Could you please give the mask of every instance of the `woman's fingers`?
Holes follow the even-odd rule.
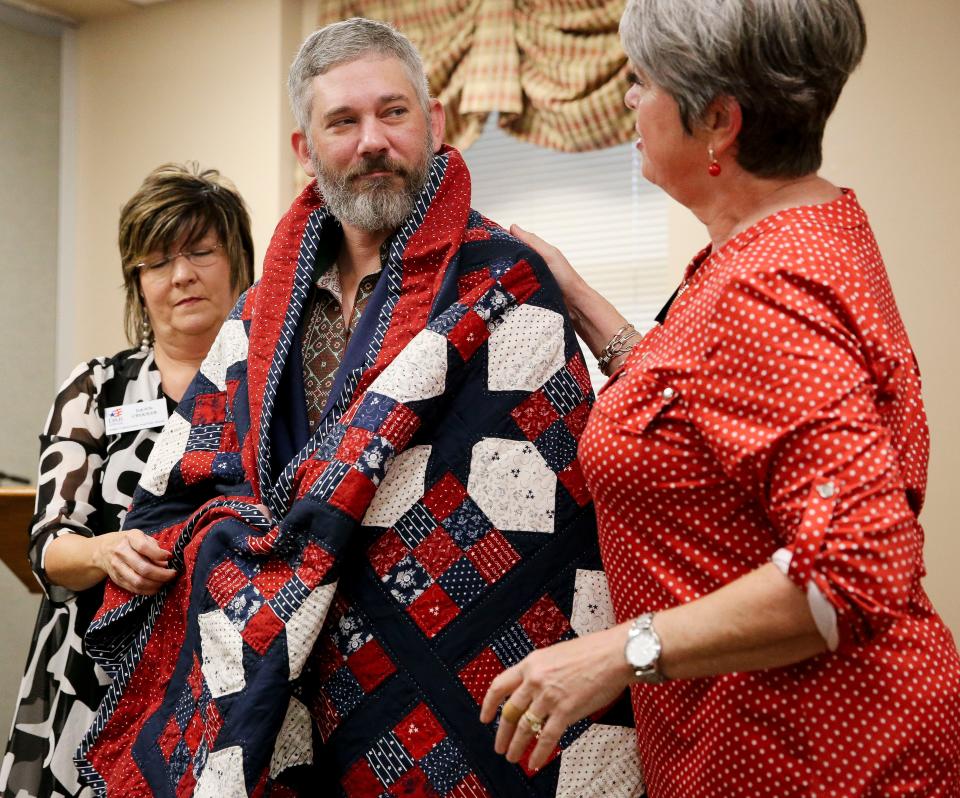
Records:
[[[130,592],[143,595],[155,595],[164,584],[142,576],[124,561],[118,559],[111,570],[110,577],[117,585]]]
[[[161,584],[168,582],[175,577],[177,572],[173,569],[161,567],[132,550],[126,551],[121,550],[117,552],[118,558],[132,571],[144,579]]]
[[[495,750],[516,763],[530,749],[529,768],[538,769],[545,764],[567,727],[611,703],[629,683],[632,674],[622,655],[623,640],[626,636],[625,625],[559,643],[531,653],[520,663],[505,671],[492,682],[484,701],[482,719],[487,722],[492,719],[496,706],[509,696],[508,712],[502,714],[495,741]]]
[[[156,540],[137,529],[131,529],[126,532],[126,540],[132,549],[144,557],[164,566],[171,556],[169,551],[161,547]]]
[[[582,281],[567,259],[560,250],[533,233],[524,230],[516,225],[511,225],[510,232],[542,257],[557,283],[566,301],[570,301],[582,287]]]
[[[514,715],[520,715],[514,719],[508,713],[506,717],[501,713],[494,744],[495,751],[499,754],[504,754],[510,749],[511,743],[518,729],[525,724],[521,717],[531,702],[533,697],[530,687],[526,684],[521,684],[516,691],[507,698],[507,702],[512,706]]]
[[[115,533],[116,537],[110,540],[111,550],[106,558],[104,569],[111,580],[128,591],[146,595],[152,595],[159,591],[162,586],[176,577],[177,572],[165,566],[170,555],[153,540],[138,530],[132,530],[128,532]]]
[[[553,714],[549,714],[549,710],[543,710],[548,713],[546,719],[538,736],[536,745],[531,753],[528,763],[530,769],[537,770],[543,766],[557,745],[568,724],[563,715],[555,709]]]
[[[513,223],[510,228],[510,233],[512,235],[538,251],[545,250],[549,250],[556,251],[556,248],[538,235]]]
[[[484,723],[491,723],[496,716],[497,709],[503,702],[522,682],[522,673],[519,666],[514,666],[504,671],[495,678],[489,687],[481,707],[480,720]]]
[[[542,257],[556,277],[561,277],[567,270],[572,272],[572,268],[560,250],[534,233],[525,230],[516,225],[511,225],[510,233],[535,251]]]
[[[513,731],[512,737],[506,750],[506,757],[509,762],[518,762],[528,747],[531,740],[541,733],[545,725],[551,709],[542,691],[527,707]]]

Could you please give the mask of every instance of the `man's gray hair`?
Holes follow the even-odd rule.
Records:
[[[857,0],[629,0],[619,26],[624,49],[631,61],[677,101],[684,129],[691,133],[713,99],[726,94],[736,99],[743,110],[743,125],[738,140],[737,162],[751,173],[766,177],[795,177],[815,172],[821,164],[823,131],[847,78],[860,62],[866,43],[865,24]]]
[[[397,57],[405,67],[418,99],[425,113],[429,113],[429,88],[422,61],[417,51],[408,38],[386,23],[356,17],[328,25],[314,32],[305,40],[291,66],[288,81],[288,89],[292,110],[301,131],[307,133],[310,125],[313,95],[311,80],[337,66],[371,54]]]

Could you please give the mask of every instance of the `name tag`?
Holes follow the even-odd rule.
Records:
[[[163,426],[168,418],[166,400],[162,398],[156,400],[121,405],[106,408],[106,434],[118,434],[130,431]]]

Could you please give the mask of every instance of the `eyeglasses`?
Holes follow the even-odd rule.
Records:
[[[215,264],[218,259],[218,251],[223,249],[223,244],[219,243],[213,245],[205,246],[201,249],[190,251],[181,251],[152,262],[142,261],[135,264],[134,268],[138,270],[141,276],[151,279],[162,278],[168,276],[175,261],[181,257],[186,258],[192,265],[202,268]]]

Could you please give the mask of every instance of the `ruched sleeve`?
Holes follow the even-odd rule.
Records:
[[[829,269],[817,271],[817,279],[788,270],[772,269],[750,273],[730,282],[709,317],[703,360],[686,400],[698,420],[698,426],[729,476],[756,495],[789,557],[779,559],[788,576],[811,597],[811,608],[823,618],[824,600],[835,613],[840,645],[863,645],[903,613],[914,583],[922,576],[922,536],[902,475],[893,434],[877,405],[878,389],[862,316],[834,284]],[[891,386],[895,391],[909,389],[903,384]]]

